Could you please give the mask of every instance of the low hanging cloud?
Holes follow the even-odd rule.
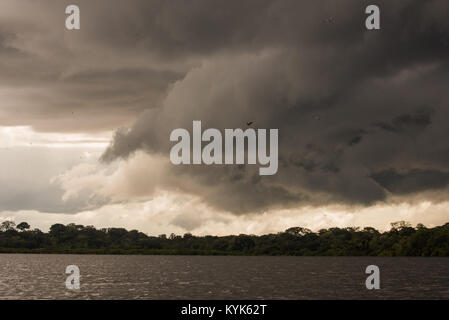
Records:
[[[162,24],[160,28],[172,30],[182,24],[182,35],[190,35],[189,44],[183,42],[175,55],[176,59],[193,55],[201,57],[199,64],[174,83],[159,107],[145,111],[129,129],[117,131],[114,139],[102,157],[103,161],[110,162],[119,159],[131,159],[136,152],[143,150],[151,156],[168,157],[171,144],[168,137],[174,128],[191,128],[193,120],[201,120],[204,128],[244,128],[247,121],[253,121],[256,128],[278,128],[280,167],[276,176],[259,178],[253,166],[172,166],[167,172],[167,178],[174,175],[178,180],[165,184],[165,188],[181,188],[197,195],[211,207],[236,213],[259,212],[281,207],[316,206],[335,204],[371,206],[398,196],[446,188],[445,177],[449,172],[449,141],[449,128],[445,122],[449,115],[449,109],[446,85],[449,79],[448,58],[449,23],[446,17],[448,4],[439,0],[424,2],[411,0],[396,3],[382,1],[378,4],[382,9],[382,26],[380,31],[366,31],[362,25],[365,17],[362,2],[347,1],[337,4],[306,4],[295,1],[264,1],[235,8],[240,14],[233,19],[219,20],[210,19],[208,10],[194,11],[197,23]],[[163,50],[175,43],[162,41],[157,50]],[[146,44],[155,41],[154,34],[148,32]],[[331,24],[322,22],[329,15],[336,21]],[[167,18],[182,14],[174,9]],[[203,33],[196,33],[201,22]]]
[[[400,195],[415,193],[422,191],[443,189],[449,185],[449,172],[444,172],[433,170],[414,169],[404,172],[398,172],[393,169],[383,171],[372,174],[372,178],[382,186],[392,193]]]

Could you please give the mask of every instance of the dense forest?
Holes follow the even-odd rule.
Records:
[[[60,224],[53,224],[47,234],[37,229],[31,230],[29,223],[23,222],[17,225],[11,221],[5,221],[0,224],[0,253],[81,253],[104,254],[165,254],[228,255],[286,255],[311,256],[449,256],[449,224],[432,228],[428,228],[421,224],[414,227],[403,221],[392,223],[390,230],[382,233],[373,228],[337,228],[323,229],[316,232],[300,227],[292,227],[283,232],[258,236],[241,234],[233,236],[197,236],[187,233],[182,236],[173,234],[169,235],[149,236],[136,230],[128,231],[122,228],[111,228],[97,229],[93,227],[73,224],[64,225]]]

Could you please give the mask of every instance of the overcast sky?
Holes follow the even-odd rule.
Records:
[[[0,8],[0,220],[26,221],[44,230],[55,222],[134,228],[151,234],[192,232],[196,234],[261,233],[280,231],[298,225],[315,229],[333,226],[371,226],[386,230],[390,222],[402,220],[436,226],[449,221],[449,94],[449,5],[446,0],[344,1],[253,0],[237,1],[191,0],[187,1],[107,0],[95,1],[1,0]],[[275,176],[258,176],[258,165],[174,166],[169,162],[170,132],[177,128],[191,129],[193,120],[201,120],[204,128],[246,128],[246,121],[254,121],[253,128],[279,129],[279,170]],[[374,3],[381,9],[381,30],[369,31],[365,29],[365,6]],[[65,30],[65,6],[76,3],[81,9],[81,30]]]

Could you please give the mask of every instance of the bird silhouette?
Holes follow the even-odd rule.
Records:
[[[251,126],[254,122],[255,121],[250,121],[246,123],[248,125],[246,126]]]

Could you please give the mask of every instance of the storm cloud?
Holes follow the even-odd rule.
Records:
[[[446,188],[449,169],[449,110],[447,88],[449,81],[449,6],[446,0],[375,1],[381,10],[381,30],[369,31],[365,29],[365,8],[372,2],[351,0],[340,1],[254,0],[242,1],[107,1],[78,0],[82,15],[81,30],[72,33],[62,29],[66,2],[40,1],[40,7],[27,0],[8,12],[8,23],[0,22],[0,77],[1,91],[9,107],[0,109],[0,126],[28,125],[39,131],[64,132],[94,132],[115,130],[114,138],[100,160],[106,163],[123,160],[131,166],[139,156],[139,173],[150,182],[141,184],[137,174],[132,175],[135,185],[126,192],[127,197],[150,198],[157,188],[193,194],[215,209],[241,214],[307,206],[342,205],[370,206],[387,201],[393,197]],[[279,129],[279,170],[275,176],[258,176],[257,166],[174,166],[169,163],[170,133],[175,128],[191,128],[193,120],[202,120],[203,129],[246,128],[246,121],[254,121],[253,128]],[[163,166],[142,165],[141,151],[163,162]],[[26,23],[18,17],[31,7],[35,13]],[[194,227],[180,218],[175,223]],[[7,0],[4,7],[13,6],[13,1]]]
[[[159,107],[145,111],[129,129],[117,132],[111,145],[101,159],[107,161],[128,157],[139,149],[154,154],[168,155],[171,145],[168,138],[171,130],[178,128],[191,128],[192,120],[201,120],[204,128],[244,128],[246,120],[254,120],[256,128],[279,128],[280,168],[275,177],[257,177],[253,167],[187,166],[171,168],[180,178],[171,188],[190,188],[212,206],[238,213],[261,211],[274,207],[338,204],[370,205],[387,200],[392,195],[403,194],[405,190],[391,185],[404,184],[404,175],[388,174],[388,183],[380,180],[388,170],[405,170],[418,175],[414,181],[416,191],[445,187],[445,183],[438,183],[449,169],[447,162],[442,161],[441,154],[447,159],[449,150],[447,118],[449,111],[445,85],[448,80],[448,41],[449,37],[448,6],[444,1],[419,1],[379,2],[382,14],[381,31],[369,31],[364,28],[364,10],[366,3],[357,1],[327,2],[316,4],[294,1],[260,1],[237,7],[230,3],[212,8],[200,1],[202,10],[194,6],[183,11],[169,10],[160,26],[165,34],[180,34],[189,42],[177,41],[172,37],[162,40],[154,38],[151,30],[146,35],[146,43],[161,41],[156,53],[167,50],[167,56],[176,59],[201,56],[200,63],[174,84]],[[225,14],[229,11],[238,12],[232,19]],[[322,23],[329,16],[333,17],[334,23]],[[186,16],[192,17],[196,23],[186,23]]]

